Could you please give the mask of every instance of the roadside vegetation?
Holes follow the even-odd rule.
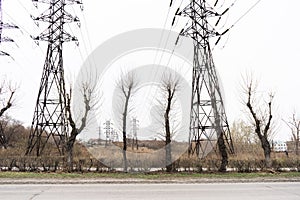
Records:
[[[176,131],[172,127],[174,115],[172,113],[175,92],[178,88],[176,79],[161,85],[166,98],[162,101],[163,114],[162,112],[164,132],[161,140],[136,141],[137,148],[127,148],[127,144],[134,143],[127,137],[127,113],[131,110],[129,102],[132,103],[129,98],[132,92],[130,88],[134,88],[133,82],[119,84],[124,98],[125,105],[122,110],[122,118],[123,142],[113,142],[108,145],[94,144],[87,146],[80,142],[77,137],[84,128],[88,117],[88,111],[95,107],[98,97],[93,94],[96,86],[84,83],[82,89],[83,104],[85,109],[81,119],[81,126],[76,126],[69,108],[69,119],[72,126],[72,133],[67,144],[67,154],[63,156],[57,153],[55,141],[49,139],[42,155],[34,156],[25,154],[30,133],[30,127],[26,127],[9,115],[10,109],[15,106],[15,89],[9,85],[3,84],[0,88],[0,133],[0,166],[1,176],[19,176],[14,173],[19,172],[21,176],[27,176],[27,172],[45,172],[45,177],[49,173],[56,173],[60,176],[67,176],[64,172],[70,172],[69,176],[82,176],[74,173],[91,173],[91,176],[131,176],[115,172],[121,171],[133,173],[140,172],[141,176],[146,175],[151,177],[160,176],[179,176],[184,175],[193,176],[197,173],[209,176],[211,172],[218,174],[223,163],[222,154],[218,153],[218,147],[214,147],[210,153],[204,158],[200,159],[195,155],[188,155],[187,151],[178,158],[175,162],[171,163],[171,159],[177,152],[170,145],[184,146],[183,143],[172,141],[172,134]],[[261,97],[257,97],[257,92],[256,82],[251,78],[245,79],[243,103],[248,114],[248,120],[238,120],[231,125],[231,137],[235,150],[235,154],[226,157],[226,167],[224,172],[230,172],[230,175],[238,176],[234,173],[254,173],[260,176],[263,171],[274,175],[280,172],[290,172],[294,174],[300,172],[299,142],[299,120],[294,112],[292,118],[286,121],[291,130],[290,135],[294,144],[290,151],[275,152],[272,148],[272,142],[277,123],[272,110],[273,95],[269,95],[268,102]],[[151,153],[159,149],[165,149],[164,155],[156,157],[143,157],[141,153]],[[104,161],[105,155],[114,161],[113,168],[106,166]],[[131,151],[137,154],[134,162],[139,163],[138,167],[134,166],[130,156]],[[120,155],[107,149],[112,146],[118,149],[122,149]],[[168,166],[163,169],[156,166]],[[69,96],[68,101],[69,107],[71,100]],[[129,84],[129,90],[124,88]],[[162,173],[152,173],[157,170]],[[33,173],[33,177],[40,173]]]
[[[271,167],[267,166],[264,160],[264,154],[263,150],[260,146],[259,140],[248,138],[249,130],[243,121],[234,123],[232,130],[233,141],[235,146],[236,154],[229,157],[227,169],[228,172],[237,172],[250,173],[265,172],[273,174],[280,172],[296,172],[300,174],[300,157],[294,152],[289,152],[288,156],[285,152],[276,152],[272,151],[271,156]],[[51,173],[62,173],[70,171],[64,168],[66,162],[65,158],[55,154],[55,145],[50,146],[46,155],[38,157],[24,156],[24,150],[27,144],[26,141],[30,130],[17,123],[18,129],[12,133],[18,136],[13,136],[6,148],[0,148],[0,171],[5,172],[42,172]],[[76,141],[74,147],[73,155],[74,159],[72,171],[78,173],[91,173],[91,176],[98,176],[97,173],[105,175],[107,174],[116,175],[116,170],[104,165],[101,161],[101,158],[94,158],[86,148],[94,149],[102,152],[102,155],[105,155],[105,147],[100,147],[96,145],[91,147],[87,147]],[[173,176],[177,173],[180,175],[185,174],[196,173],[207,174],[213,172],[217,172],[221,161],[213,150],[205,159],[200,160],[195,156],[190,156],[186,153],[172,164],[173,173],[165,173]],[[150,142],[146,143],[139,142],[140,147],[138,149],[129,151],[144,152],[150,152],[160,148],[164,145],[164,141],[151,144]],[[133,173],[140,172],[142,175],[152,170],[148,168],[142,168],[134,169],[128,168],[128,172]],[[122,155],[116,155],[108,154],[109,151],[107,151],[108,156],[115,160],[122,160]],[[122,144],[115,143],[115,148],[121,148]],[[166,169],[156,169],[161,172],[165,172]],[[4,173],[5,176],[10,173]],[[120,166],[122,169],[122,161]]]

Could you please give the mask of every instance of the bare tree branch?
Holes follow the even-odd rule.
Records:
[[[255,127],[255,132],[260,140],[262,148],[263,148],[265,157],[265,162],[268,168],[271,164],[270,154],[271,156],[271,146],[269,140],[269,133],[272,120],[272,103],[274,96],[273,94],[270,94],[270,99],[268,103],[268,113],[260,112],[260,116],[259,116],[257,111],[255,111],[253,106],[259,107],[259,105],[253,100],[254,98],[253,94],[255,93],[255,90],[253,86],[253,78],[251,77],[247,77],[247,81],[243,83],[245,84],[244,88],[247,95],[247,101],[246,105],[254,121]],[[264,120],[267,120],[264,127],[263,124]],[[258,111],[262,110],[263,109],[259,108]]]
[[[3,101],[3,106],[0,110],[0,117],[3,116],[4,113],[13,106],[13,101],[16,90],[16,88],[13,88],[11,84],[8,84],[8,85],[4,82],[3,82],[0,87],[0,100]],[[9,95],[8,99],[5,98],[5,93],[9,93]]]
[[[71,86],[69,94],[67,94],[66,99],[66,108],[68,115],[68,120],[71,127],[71,132],[67,139],[66,143],[67,159],[67,160],[69,171],[73,171],[73,150],[75,142],[77,137],[87,126],[88,121],[88,116],[91,111],[91,110],[95,108],[99,102],[99,99],[96,98],[100,96],[98,96],[97,93],[97,78],[91,77],[91,78],[87,77],[86,80],[81,82],[79,87],[81,92],[84,107],[83,112],[83,114],[80,119],[81,123],[80,122],[79,128],[77,125],[74,119],[74,118],[71,106],[72,88]],[[92,76],[91,72],[88,76]],[[97,77],[97,72],[95,76]]]
[[[13,145],[12,143],[18,139],[16,138],[19,138],[20,131],[20,127],[23,127],[21,123],[19,121],[15,120],[8,116],[4,116],[6,117],[2,117],[0,121],[0,146],[1,146],[5,149],[9,148],[8,147]]]
[[[300,135],[300,120],[297,120],[296,117],[295,111],[292,115],[292,116],[289,121],[287,121],[283,120],[290,129],[291,130],[291,134],[295,143],[295,149],[296,155],[299,155],[299,151]]]
[[[266,125],[264,129],[264,137],[267,138],[269,137],[268,132],[270,128],[271,124],[272,116],[273,118],[272,113],[272,101],[274,97],[274,95],[272,94],[270,94],[270,99],[268,105],[269,112],[268,116],[268,120]]]

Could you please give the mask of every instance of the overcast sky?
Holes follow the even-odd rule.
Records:
[[[224,88],[226,101],[226,109],[230,124],[239,119],[245,109],[241,103],[241,76],[247,71],[252,71],[259,82],[259,90],[261,94],[270,91],[275,93],[275,111],[278,122],[278,139],[288,139],[289,129],[283,124],[281,119],[287,119],[294,110],[300,115],[300,95],[299,88],[300,84],[299,71],[300,39],[299,10],[300,0],[262,0],[248,14],[239,21],[222,40],[219,46],[213,50],[214,60]],[[81,28],[73,24],[70,32],[78,36],[80,44],[77,48],[75,44],[65,44],[65,62],[67,78],[69,82],[73,80],[83,61],[98,45],[114,36],[127,31],[143,28],[163,28],[170,29],[173,16],[182,0],[174,0],[174,6],[169,10],[169,0],[117,0],[113,1],[105,0],[85,0],[83,13],[78,7],[70,10],[70,12],[75,12],[81,20]],[[1,77],[6,77],[19,85],[17,105],[10,114],[28,125],[31,123],[43,65],[45,57],[46,47],[42,42],[39,47],[31,40],[29,35],[38,35],[44,28],[41,22],[38,28],[30,18],[30,14],[36,16],[46,8],[41,5],[37,10],[30,0],[3,0],[3,18],[5,22],[12,22],[21,27],[20,31],[6,30],[2,33],[14,38],[17,44],[4,44],[1,48],[13,55],[14,59],[0,57]],[[237,0],[229,14],[223,22],[229,27],[248,11],[258,0]],[[183,0],[182,7],[188,4],[189,0]],[[180,31],[181,27],[175,27],[174,31]],[[167,17],[166,27],[164,25]]]

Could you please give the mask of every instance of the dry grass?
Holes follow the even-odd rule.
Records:
[[[91,147],[86,147],[81,144],[76,143],[74,150],[74,168],[79,171],[88,171],[92,168],[96,171],[105,171],[101,169],[109,167],[122,169],[123,165],[122,144],[103,146],[105,145],[95,145]],[[46,152],[47,156],[43,156],[40,158],[28,157],[24,157],[26,142],[22,141],[7,149],[0,149],[0,167],[6,167],[5,170],[10,170],[17,166],[21,171],[31,170],[29,171],[37,171],[39,167],[43,167],[48,171],[55,171],[59,170],[59,166],[63,166],[65,159],[51,153],[56,151],[50,149]],[[133,149],[129,145],[127,154],[128,160],[129,170],[141,171],[146,172],[152,169],[161,170],[165,165],[165,150],[162,141],[152,143],[146,140],[138,149]],[[188,156],[186,152],[187,144],[183,143],[174,143],[172,147],[172,154],[174,161],[173,166],[180,171],[196,171],[200,172],[207,171],[216,171],[220,163],[220,157],[213,151],[204,158],[206,159],[200,159],[195,156]],[[237,151],[235,155],[230,155],[228,167],[240,172],[250,172],[265,169],[263,152],[258,145],[254,146],[236,147]],[[273,170],[280,171],[285,168],[289,168],[300,171],[300,157],[290,153],[288,158],[284,153],[272,153]]]

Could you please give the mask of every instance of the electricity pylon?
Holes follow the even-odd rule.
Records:
[[[111,143],[113,132],[112,124],[110,120],[108,120],[104,123],[105,127],[105,139],[106,137],[105,142],[105,146],[106,146]]]
[[[3,29],[19,29],[19,27],[15,25],[7,23],[4,23],[3,21],[2,4],[2,0],[0,0],[0,45],[3,42],[14,42],[14,40],[8,37],[3,37],[2,34]],[[10,54],[1,50],[0,51],[0,56],[10,56]]]
[[[26,155],[33,155],[40,156],[48,143],[54,144],[59,155],[64,155],[65,143],[68,136],[68,123],[66,107],[66,92],[64,76],[63,53],[63,42],[77,41],[77,38],[66,32],[64,26],[68,23],[76,22],[79,23],[78,17],[74,17],[65,10],[68,5],[78,4],[82,5],[82,2],[78,0],[33,0],[34,3],[44,3],[49,5],[49,8],[38,17],[32,17],[34,20],[46,22],[49,24],[47,29],[38,36],[34,38],[37,41],[44,41],[48,43],[47,54],[43,69],[42,77],[35,109],[27,148]]]
[[[193,154],[195,153],[202,158],[213,148],[215,142],[217,143],[222,159],[222,164],[227,164],[227,148],[232,153],[234,152],[228,123],[224,107],[224,103],[221,90],[212,55],[210,44],[210,39],[213,37],[217,37],[216,45],[220,40],[222,35],[226,34],[229,29],[228,29],[221,33],[217,32],[215,27],[219,24],[221,18],[229,9],[224,10],[221,14],[217,13],[214,9],[218,1],[212,6],[209,5],[208,1],[202,0],[191,0],[190,4],[180,11],[180,9],[177,10],[175,16],[181,16],[188,17],[191,23],[188,27],[181,30],[180,35],[192,38],[194,43],[193,75],[192,82],[192,94],[190,120],[190,126],[189,141],[190,143],[189,154]],[[212,18],[216,18],[215,24],[211,25]],[[176,18],[174,16],[173,25]]]

